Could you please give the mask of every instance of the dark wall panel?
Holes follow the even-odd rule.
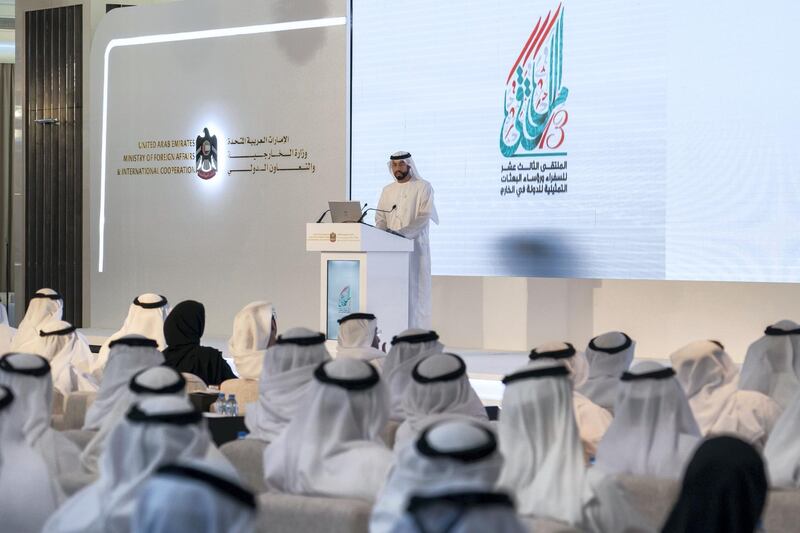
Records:
[[[25,17],[26,41],[26,160],[25,266],[26,306],[31,294],[38,288],[49,287],[60,291],[65,299],[64,319],[81,327],[82,311],[82,47],[82,5],[27,12]]]

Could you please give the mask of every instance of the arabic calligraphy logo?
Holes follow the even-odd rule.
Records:
[[[564,7],[560,3],[554,12],[548,12],[544,20],[540,17],[513,66],[506,81],[504,111],[504,117],[500,137],[500,150],[505,157],[535,153],[559,148],[565,140],[564,127],[568,120],[568,113],[564,106],[569,90],[562,86],[563,32]]]
[[[211,136],[207,127],[203,129],[204,135],[196,137],[196,169],[198,177],[205,180],[211,179],[216,175],[217,169],[217,135]]]
[[[351,301],[351,289],[349,285],[344,287],[341,291],[339,295],[339,299],[337,307],[340,313],[351,313],[351,306],[350,308]]]

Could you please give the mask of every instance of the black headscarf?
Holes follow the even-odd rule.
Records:
[[[167,348],[163,350],[166,365],[180,372],[186,372],[194,374],[202,379],[209,385],[218,385],[228,379],[235,379],[236,377],[222,356],[221,352],[213,348],[200,346],[200,341],[204,331],[205,323],[205,309],[201,303],[192,300],[188,300],[180,303],[174,307],[164,322],[164,332]]]
[[[397,528],[403,531],[413,531],[417,533],[447,533],[453,531],[486,531],[489,524],[495,521],[500,531],[524,531],[523,527],[517,520],[513,503],[509,496],[503,493],[485,492],[464,492],[430,496],[411,496],[407,508],[407,513],[411,523],[405,528]],[[471,513],[483,514],[491,513],[482,520],[477,520],[473,524],[465,523]]]
[[[768,487],[763,460],[760,455],[752,446],[737,438],[729,436],[722,436],[705,440],[696,451],[686,470],[680,495],[663,528],[663,533],[753,533],[764,509]]]

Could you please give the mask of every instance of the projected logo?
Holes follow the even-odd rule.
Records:
[[[563,32],[564,7],[560,3],[555,11],[548,12],[544,20],[540,17],[513,66],[506,81],[504,111],[504,118],[500,138],[500,151],[506,157],[530,155],[560,148],[565,140],[565,129],[568,119],[568,113],[564,106],[568,95],[568,89],[562,86]]]
[[[205,180],[211,179],[216,175],[218,167],[217,150],[217,139],[216,135],[211,136],[207,127],[203,129],[204,135],[196,137],[196,155],[195,159],[197,176]]]
[[[351,311],[351,290],[350,285],[346,286],[340,291],[337,306],[339,313],[345,314],[349,314]]]

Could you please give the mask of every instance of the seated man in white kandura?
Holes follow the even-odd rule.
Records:
[[[437,211],[434,202],[434,193],[431,185],[420,177],[410,153],[401,151],[392,155],[388,164],[390,173],[396,181],[383,188],[375,218],[376,227],[395,231],[414,241],[414,251],[410,254],[409,271],[409,328],[431,328],[431,265],[429,235],[429,222],[439,223]]]

